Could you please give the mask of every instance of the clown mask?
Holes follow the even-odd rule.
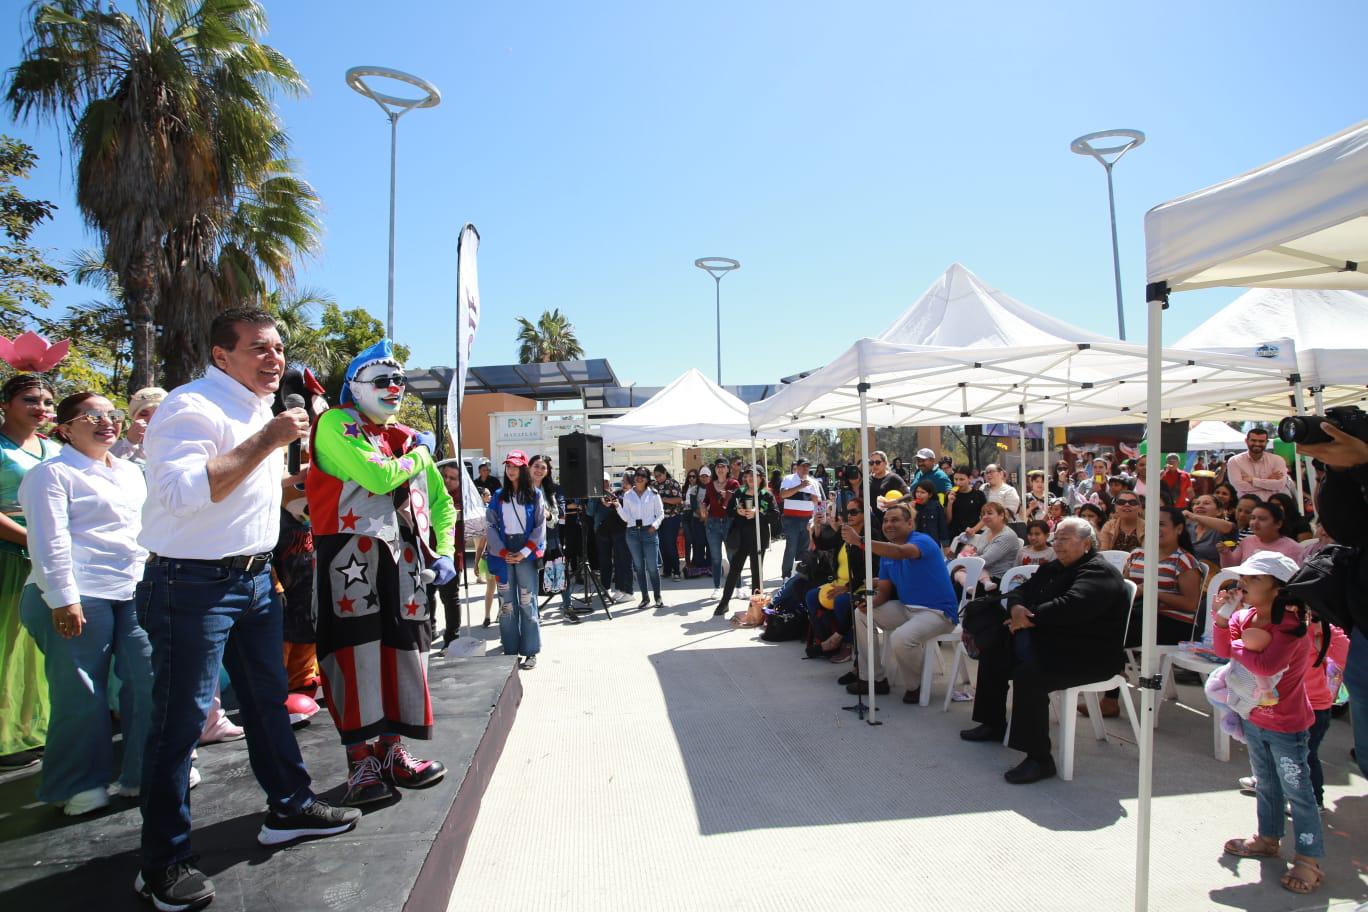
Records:
[[[395,417],[399,411],[407,381],[403,369],[397,363],[380,361],[369,364],[359,369],[350,383],[350,391],[357,408],[367,419],[376,424],[384,424]]]

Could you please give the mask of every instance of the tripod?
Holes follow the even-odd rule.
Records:
[[[857,600],[864,603],[867,611],[873,610],[868,604],[868,596],[873,594],[871,589],[863,588],[852,594],[852,644],[854,655],[855,667],[859,669],[862,659],[858,647],[858,637],[854,635],[853,625],[859,623],[859,612],[855,607]],[[857,692],[857,702],[853,705],[841,707],[845,710],[855,712],[858,718],[873,726],[883,725],[882,721],[876,721],[874,714],[866,705],[863,698],[866,692],[862,689]],[[878,648],[876,631],[869,644],[874,657],[870,662],[870,666],[877,665]],[[865,675],[875,675],[873,667],[865,670]],[[877,680],[876,676],[869,680]]]
[[[609,600],[605,597],[595,572],[588,565],[588,528],[591,518],[586,510],[581,509],[579,519],[581,544],[576,563],[577,571],[583,581],[584,593],[582,597],[575,597],[574,600],[586,605],[592,605],[593,597],[590,592],[591,585],[609,620],[613,619]]]

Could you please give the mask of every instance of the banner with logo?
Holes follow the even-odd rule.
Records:
[[[454,455],[459,458],[461,445],[460,416],[473,344],[479,323],[481,310],[478,286],[477,254],[480,237],[475,227],[467,223],[459,233],[457,258],[458,280],[456,365],[447,400],[447,423],[450,436],[456,451]],[[467,535],[478,534],[475,530],[483,527],[484,506],[479,492],[462,461],[464,473],[462,515],[466,522]]]

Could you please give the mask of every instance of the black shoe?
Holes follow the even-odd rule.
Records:
[[[573,610],[565,610],[563,614],[564,621],[569,624],[575,625],[581,623],[581,620]]]
[[[142,898],[150,901],[161,912],[177,912],[201,908],[208,905],[214,898],[215,890],[212,882],[188,860],[176,863],[166,868],[151,872],[140,870],[135,879],[134,890]]]
[[[846,686],[847,692],[851,694],[860,694],[868,692],[868,682],[866,681],[857,679]],[[874,688],[875,695],[884,695],[889,694],[891,690],[890,685],[887,679],[875,681]]]
[[[638,605],[638,610],[644,610],[650,607],[651,603],[649,599],[643,598]]]
[[[7,772],[26,768],[37,764],[42,758],[41,750],[31,749],[0,756],[0,772]]]
[[[905,704],[918,704],[920,700],[920,689],[915,690],[906,690],[901,701]]]
[[[724,601],[715,609],[712,616],[717,617],[725,616],[727,609],[726,604]]]
[[[1056,775],[1056,767],[1052,757],[1047,757],[1040,760],[1028,757],[1017,766],[1005,772],[1004,777],[1010,784],[1030,784]]]
[[[860,679],[857,671],[852,669],[838,678],[836,683],[839,685],[847,685]]]
[[[981,724],[969,729],[963,730],[958,734],[962,740],[973,742],[987,742],[994,741],[1001,742],[1005,733],[1002,728],[986,724]]]
[[[337,835],[353,829],[363,814],[356,808],[335,807],[316,797],[304,810],[285,815],[275,811],[269,811],[258,835],[258,843],[269,846],[285,844],[299,839]]]

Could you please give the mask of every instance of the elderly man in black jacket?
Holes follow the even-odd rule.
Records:
[[[1007,635],[990,636],[979,642],[980,660],[973,719],[980,724],[960,734],[967,741],[1001,741],[1007,724],[1006,701],[1009,679],[1014,687],[1010,748],[1027,753],[1026,760],[1004,774],[1009,783],[1026,784],[1056,775],[1049,737],[1049,692],[1107,679],[1124,667],[1123,641],[1129,603],[1121,575],[1097,551],[1093,528],[1084,518],[1067,518],[1055,530],[1054,547],[1057,559],[1044,565],[1008,597]]]

